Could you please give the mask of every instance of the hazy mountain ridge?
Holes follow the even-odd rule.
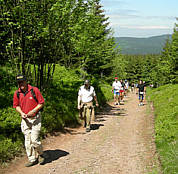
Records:
[[[169,34],[165,34],[167,35],[154,36],[146,38],[127,37],[115,37],[115,40],[118,48],[118,45],[121,49],[121,52],[124,54],[160,54],[165,44],[167,39],[172,37],[171,36],[170,34]]]

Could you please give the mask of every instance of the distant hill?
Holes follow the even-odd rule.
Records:
[[[166,35],[155,36],[146,38],[125,37],[115,37],[115,40],[118,48],[119,45],[121,49],[121,51],[124,54],[157,54],[161,53],[162,50],[164,46],[167,39],[172,37],[168,34]]]

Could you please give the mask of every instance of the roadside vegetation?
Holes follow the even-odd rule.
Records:
[[[178,85],[174,85],[168,84],[155,89],[151,90],[148,91],[148,95],[150,96],[150,100],[153,102],[155,118],[155,136],[156,146],[159,153],[163,172],[165,174],[174,174],[178,173],[178,142]]]

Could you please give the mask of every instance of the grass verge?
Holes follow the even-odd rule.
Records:
[[[177,174],[178,172],[178,119],[178,85],[175,85],[169,84],[155,89],[149,89],[147,94],[150,98],[150,99],[153,103],[154,108],[155,120],[155,139],[157,150],[160,156],[160,159],[163,173],[166,174]]]

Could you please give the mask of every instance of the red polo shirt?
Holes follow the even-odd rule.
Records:
[[[36,101],[33,97],[30,90],[32,89],[32,86],[28,84],[28,91],[24,94],[20,89],[20,88],[17,90],[15,91],[13,99],[13,108],[17,108],[15,107],[20,106],[21,110],[26,114],[30,111],[34,109],[38,104],[43,104],[44,103],[44,99],[39,90],[37,87],[33,87],[33,90],[35,94],[38,101],[38,103]],[[19,92],[19,100],[17,96],[17,95],[17,91]]]

